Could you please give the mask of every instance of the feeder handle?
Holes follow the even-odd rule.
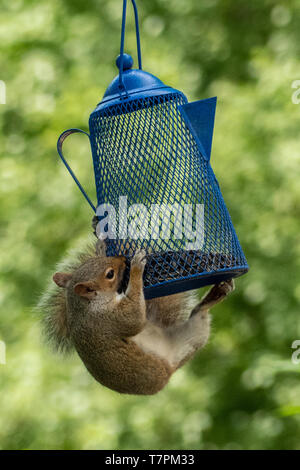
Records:
[[[62,149],[63,143],[68,136],[74,133],[82,133],[88,136],[90,141],[90,135],[86,132],[80,129],[74,128],[64,131],[59,137],[57,143],[57,150],[60,157],[69,172],[82,193],[85,198],[95,213],[96,213],[96,209],[92,202],[85,191],[77,178],[70,167],[63,155]]]
[[[126,20],[126,16],[127,0],[123,0],[123,5],[122,24],[121,33],[120,56],[119,79],[120,87],[124,88],[123,77],[123,68],[124,50],[125,32]],[[137,46],[137,50],[139,69],[142,70],[141,45],[140,47],[140,36],[139,27],[138,12],[135,0],[131,0],[133,5],[135,20],[136,32]]]

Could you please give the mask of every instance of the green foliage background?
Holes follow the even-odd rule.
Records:
[[[212,163],[235,226],[251,267],[250,273],[237,281],[237,289],[230,299],[214,310],[213,332],[209,345],[196,359],[175,374],[167,388],[155,397],[121,396],[98,385],[88,374],[76,355],[64,359],[52,353],[42,342],[38,317],[32,308],[45,288],[55,265],[69,249],[89,236],[91,211],[58,159],[55,146],[59,132],[69,127],[87,128],[88,117],[116,72],[113,60],[118,54],[122,0],[0,0],[0,78],[7,84],[7,104],[0,106],[0,264],[0,337],[7,345],[7,364],[0,367],[0,449],[300,449],[300,366],[291,362],[291,343],[300,337],[299,309],[300,293],[299,239],[300,193],[299,175],[300,165],[299,145],[300,107],[291,102],[292,82],[300,77],[300,5],[298,0],[139,0],[144,67],[172,86],[183,90],[191,100],[218,95]],[[76,172],[94,199],[94,186],[89,145],[85,136],[73,136],[66,144],[66,151]],[[129,12],[125,50],[135,54],[133,14]]]

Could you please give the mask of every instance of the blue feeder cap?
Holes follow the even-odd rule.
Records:
[[[109,85],[101,101],[93,112],[97,112],[111,106],[133,100],[170,93],[181,93],[179,91],[165,85],[162,81],[152,74],[139,69],[132,69],[133,63],[132,57],[128,54],[123,54],[123,64],[122,83],[120,83],[120,75],[117,75]],[[119,55],[116,60],[116,64],[120,71],[121,63],[121,56]]]

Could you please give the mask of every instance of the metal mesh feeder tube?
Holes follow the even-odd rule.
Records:
[[[113,237],[107,237],[107,256],[125,255],[129,261],[137,250],[143,248],[147,254],[147,263],[144,276],[144,292],[146,298],[154,298],[204,286],[242,275],[249,269],[210,163],[210,159],[216,103],[216,97],[190,103],[182,92],[165,85],[155,76],[142,70],[137,10],[133,0],[136,23],[139,69],[133,69],[133,59],[124,50],[126,7],[124,0],[120,55],[117,59],[119,73],[107,89],[102,100],[91,114],[89,120],[90,138],[94,169],[98,208],[107,205],[114,208]],[[58,139],[58,152],[90,205],[96,212],[96,208],[87,195],[67,163],[62,153],[62,145],[65,138],[73,132],[85,132],[78,129],[68,129]]]

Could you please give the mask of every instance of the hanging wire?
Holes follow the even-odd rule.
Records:
[[[125,35],[126,23],[126,18],[127,0],[123,0],[123,7],[122,22],[121,33],[120,56],[120,61],[119,82],[119,86],[124,89],[123,76],[123,72],[124,50]],[[140,36],[139,25],[138,12],[135,0],[131,0],[133,5],[135,20],[136,31],[137,49],[138,61],[139,69],[142,70],[142,59],[141,55]]]

